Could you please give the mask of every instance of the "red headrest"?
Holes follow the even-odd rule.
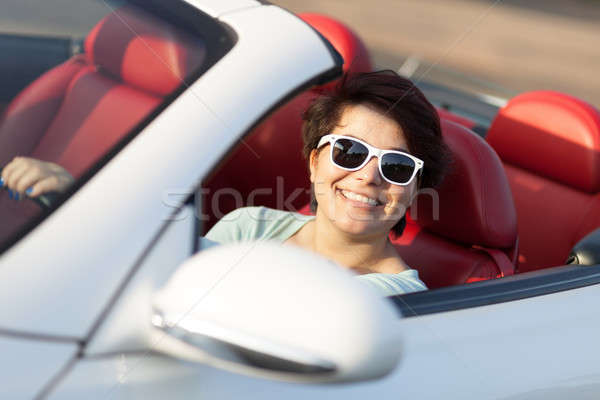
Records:
[[[453,162],[447,175],[439,188],[433,192],[425,191],[420,194],[411,208],[411,216],[423,228],[440,236],[469,245],[476,245],[494,248],[510,248],[515,245],[517,234],[517,222],[516,213],[510,189],[501,161],[492,148],[480,137],[468,129],[451,121],[441,120],[444,139],[452,152]],[[439,196],[439,207],[436,206],[435,193]],[[439,209],[439,217],[436,219],[436,209]]]
[[[504,162],[536,173],[556,181],[587,192],[595,193],[600,191],[600,112],[588,103],[568,95],[550,91],[538,91],[518,95],[500,110],[488,132],[487,140],[500,156]]]
[[[131,85],[155,94],[164,95],[168,94],[182,84],[183,80],[199,67],[204,60],[206,51],[203,43],[182,31],[149,14],[131,6],[126,6],[112,12],[99,22],[88,35],[85,42],[85,50],[91,62],[99,66],[104,70]]]
[[[332,18],[323,15],[310,13],[297,14],[303,20],[309,24],[326,38],[342,56],[344,60],[343,68],[344,72],[370,72],[372,69],[368,51],[358,36],[348,27],[342,23]]]

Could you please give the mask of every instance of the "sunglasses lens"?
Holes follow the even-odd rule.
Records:
[[[408,182],[411,178],[416,167],[415,162],[410,158],[402,154],[388,153],[383,156],[381,162],[381,167],[383,175],[389,180],[394,182],[403,184]]]
[[[347,168],[351,169],[359,167],[364,161],[368,155],[368,149],[360,143],[356,141],[342,138],[335,141],[333,145],[333,160],[335,164],[343,168]]]

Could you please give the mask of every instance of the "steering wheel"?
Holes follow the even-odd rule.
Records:
[[[49,210],[59,197],[60,197],[61,193],[56,191],[48,192],[35,197],[24,196],[25,199],[32,201],[38,205],[43,211]],[[3,186],[2,189],[7,190],[6,186]],[[2,169],[0,166],[0,174],[2,173]]]

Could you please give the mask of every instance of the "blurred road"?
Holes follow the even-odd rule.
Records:
[[[119,0],[52,0],[52,2],[46,2],[39,0],[0,0],[0,33],[17,33],[54,36],[56,35],[65,36],[67,27],[70,35],[80,38],[84,37],[89,31],[100,19],[114,8],[115,4],[119,4]]]
[[[423,63],[412,79],[418,79],[422,73],[428,71],[424,78],[443,82],[458,87],[481,90],[484,85],[479,81],[488,81],[503,88],[492,87],[487,92],[506,97],[514,93],[538,89],[551,89],[571,93],[600,107],[600,2],[587,0],[509,0],[496,2],[488,0],[352,0],[274,0],[273,2],[294,12],[318,12],[333,16],[348,24],[363,38],[377,66],[397,70],[410,55]],[[470,82],[466,84],[460,74],[464,74]]]
[[[312,11],[328,14],[341,20],[358,32],[369,48],[377,67],[397,70],[409,57],[421,63],[412,78],[439,81],[451,86],[507,97],[523,91],[539,89],[552,89],[570,93],[600,106],[600,4],[599,0],[335,0],[270,0],[294,12]],[[49,7],[39,0],[1,0],[0,25],[3,32],[35,32],[39,34],[51,34],[64,31],[64,25],[71,26],[73,36],[83,37],[96,21],[111,9],[106,0],[53,0],[62,7]],[[119,4],[122,0],[107,0],[111,4]],[[32,20],[32,15],[40,15],[40,21]]]

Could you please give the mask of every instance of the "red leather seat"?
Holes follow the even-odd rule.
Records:
[[[309,184],[307,162],[302,155],[302,140],[301,136],[302,114],[316,94],[316,90],[326,90],[331,84],[302,93],[280,108],[249,133],[215,174],[205,181],[204,187],[208,190],[207,201],[203,201],[206,221],[204,228],[205,233],[226,213],[243,206],[261,205],[277,209],[298,210],[309,201]],[[298,16],[311,25],[332,43],[345,60],[343,68],[345,72],[365,72],[371,70],[371,65],[367,51],[360,39],[345,25],[331,18],[316,14],[302,14]]]
[[[297,16],[309,24],[329,41],[342,56],[344,61],[343,72],[367,72],[372,70],[372,66],[369,53],[359,36],[346,25],[335,19],[321,14],[311,13],[302,13]],[[335,81],[325,86],[330,87],[335,84]]]
[[[500,111],[491,125],[486,139],[502,159],[512,190],[517,211],[520,238],[519,263],[520,272],[564,264],[573,245],[589,232],[600,226],[600,112],[588,103],[568,95],[550,91],[537,91],[520,95],[509,101]]]
[[[452,151],[454,160],[449,173],[437,190],[427,189],[421,192],[411,209],[406,228],[401,237],[391,236],[392,242],[405,261],[419,272],[420,276],[429,288],[433,288],[495,278],[514,274],[517,243],[517,220],[509,186],[499,158],[486,142],[473,132],[463,126],[450,121],[441,120],[444,139]]]
[[[205,55],[205,49],[198,41],[151,15],[130,7],[124,7],[109,14],[95,26],[85,40],[85,54],[80,54],[40,76],[20,93],[9,105],[0,123],[0,166],[4,166],[16,156],[28,156],[57,163],[65,168],[77,178],[138,124],[163,101],[164,97],[180,86],[184,79],[201,65]],[[8,199],[7,191],[0,191],[0,202],[4,228],[13,230],[17,221],[8,222],[6,218],[26,219],[23,210],[25,206]],[[35,207],[26,214],[39,211]]]

